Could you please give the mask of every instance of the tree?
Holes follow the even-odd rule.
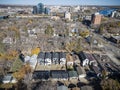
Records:
[[[103,90],[120,90],[120,84],[117,80],[109,79],[103,79],[101,82],[101,86]]]
[[[26,82],[25,82],[26,79],[25,79],[28,75],[30,75],[31,72],[32,70],[28,62],[26,65],[23,66],[20,70],[14,73],[13,73],[13,77],[16,78],[18,80],[17,87],[19,89],[22,87],[22,85],[24,85],[23,83],[25,83],[26,84]],[[29,83],[30,83],[30,79],[29,79]],[[25,79],[25,80],[24,79]],[[28,82],[27,82],[28,83]],[[29,90],[29,89],[28,89]]]
[[[13,84],[11,83],[6,83],[4,84],[0,84],[0,88],[2,88],[6,90],[7,90],[13,87]]]
[[[49,25],[48,24],[46,31],[45,29],[45,34],[49,35],[49,36],[53,35],[54,31],[52,27]]]
[[[89,35],[89,31],[87,30],[83,31],[81,31],[80,34],[80,36],[85,37],[87,37]]]
[[[38,55],[40,51],[40,48],[38,47],[36,48],[35,48],[31,50],[31,54],[34,55],[34,54]]]

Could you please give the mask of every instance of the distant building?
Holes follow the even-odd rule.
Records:
[[[45,6],[41,3],[40,2],[37,6],[33,6],[33,14],[48,14],[49,16],[50,12],[50,9],[46,7],[43,7]]]
[[[50,15],[50,9],[46,7],[45,8],[44,13],[48,15]]]
[[[37,14],[37,6],[33,6],[33,14]]]
[[[69,12],[65,12],[64,16],[65,18],[66,19],[71,20],[71,13]]]
[[[43,14],[44,12],[44,5],[41,3],[40,2],[37,6],[37,13],[39,14]]]
[[[101,15],[99,13],[95,13],[94,15],[93,13],[91,20],[92,24],[97,25],[99,25],[101,22]]]

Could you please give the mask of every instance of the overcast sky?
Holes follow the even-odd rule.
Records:
[[[17,4],[21,5],[19,4],[26,5],[37,5],[38,3],[42,3],[46,5],[120,5],[120,0],[0,0],[0,4]]]

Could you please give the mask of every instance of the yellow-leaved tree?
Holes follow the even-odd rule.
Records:
[[[32,69],[31,68],[29,64],[24,65],[19,71],[18,71],[14,73],[13,72],[13,77],[15,77],[18,81],[23,79],[26,74],[31,72]]]
[[[40,48],[38,46],[37,48],[33,48],[31,51],[31,54],[34,55],[34,54],[38,55],[40,51]]]

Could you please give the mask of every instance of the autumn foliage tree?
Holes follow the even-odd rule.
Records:
[[[38,46],[37,48],[33,48],[31,51],[31,54],[34,55],[34,54],[38,55],[40,51],[40,48]]]
[[[13,75],[18,81],[24,79],[24,77],[26,74],[31,72],[31,68],[29,64],[24,65],[19,71],[18,71],[13,74]]]
[[[83,31],[81,31],[80,34],[80,36],[85,37],[87,37],[89,35],[89,31],[87,30]]]

